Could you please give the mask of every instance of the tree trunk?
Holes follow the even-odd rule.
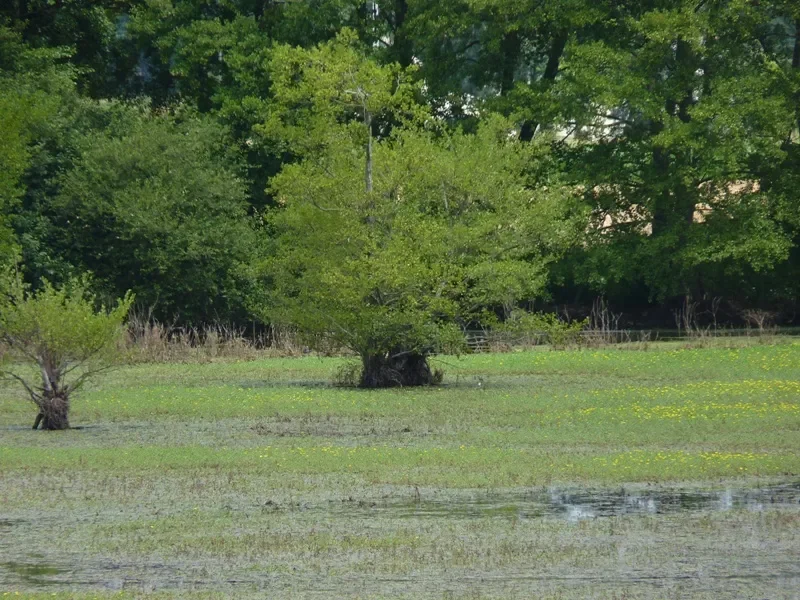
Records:
[[[655,237],[657,237],[667,230],[669,226],[672,190],[667,185],[670,173],[670,159],[666,150],[657,146],[653,150],[653,162],[656,174],[656,184],[662,188],[658,193],[653,195],[651,234]]]
[[[367,388],[407,387],[431,385],[436,383],[436,377],[432,373],[428,364],[426,355],[415,352],[397,352],[388,354],[374,354],[362,356],[363,368],[361,378],[360,387]]]
[[[652,220],[652,236],[655,238],[668,231],[672,231],[677,227],[680,234],[678,239],[683,242],[693,222],[696,203],[696,192],[681,182],[679,177],[673,172],[674,166],[667,150],[656,146],[653,150],[653,160],[657,179],[655,183],[660,187],[660,191],[653,195]]]
[[[42,396],[36,401],[39,407],[41,419],[37,416],[34,428],[41,422],[42,429],[49,430],[64,430],[70,427],[68,418],[69,406],[69,389],[61,385],[62,373],[55,365],[55,361],[52,356],[44,355],[39,359],[39,366],[42,379]]]
[[[407,0],[395,0],[394,7],[394,16],[392,25],[394,39],[392,49],[393,58],[399,63],[401,67],[406,68],[412,64],[413,59],[413,55],[411,39],[404,27],[408,11],[408,4]]]
[[[795,35],[792,65],[792,69],[796,72],[800,72],[800,19],[798,19],[795,24]],[[800,90],[795,95],[796,125],[800,134]]]
[[[70,428],[68,416],[69,410],[69,399],[64,393],[57,393],[52,395],[47,394],[43,397],[39,406],[40,412],[34,425],[35,429],[41,421],[41,428],[44,430],[64,430]]]
[[[667,148],[653,147],[653,161],[657,179],[656,184],[660,186],[660,192],[654,195],[652,234],[655,238],[664,232],[677,227],[681,244],[685,240],[687,233],[693,222],[696,203],[696,184],[688,187],[674,171],[682,167],[691,166],[691,156],[672,156]],[[683,123],[689,124],[692,119],[689,111],[695,103],[692,80],[688,79],[681,98],[665,98],[665,112],[672,117],[676,117]],[[695,72],[695,57],[688,43],[680,37],[676,43],[676,62],[681,75]],[[656,135],[664,129],[664,123],[658,122],[651,125],[651,134]]]
[[[552,44],[548,53],[548,60],[541,80],[545,85],[549,85],[554,82],[559,70],[561,58],[569,38],[569,32],[565,30],[556,33],[553,39]],[[519,137],[521,141],[530,142],[533,138],[539,125],[538,121],[525,121],[522,125]]]
[[[372,145],[372,116],[365,106],[364,109],[364,123],[367,134],[367,141],[365,147],[365,152],[366,156],[365,161],[365,189],[367,194],[371,194],[373,190],[373,168]]]
[[[515,81],[515,74],[517,69],[521,48],[521,40],[518,32],[516,30],[505,33],[501,41],[500,47],[502,55],[501,58],[501,95],[506,95],[513,89]]]

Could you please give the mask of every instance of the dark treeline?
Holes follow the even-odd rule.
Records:
[[[418,260],[450,287],[450,298],[470,297],[470,315],[510,315],[516,307],[569,306],[573,316],[584,316],[598,296],[642,325],[673,325],[673,310],[690,300],[719,308],[719,321],[740,322],[746,309],[769,311],[778,323],[795,323],[800,272],[800,5],[795,0],[378,0],[5,0],[0,6],[0,253],[19,257],[28,282],[60,282],[89,271],[99,297],[113,298],[133,289],[138,304],[162,321],[188,324],[269,322],[276,292],[297,298],[310,291],[280,280],[274,270],[311,272],[313,256],[335,258],[339,245],[361,235],[337,217],[336,196],[349,192],[336,182],[343,173],[366,188],[366,241],[388,220],[379,207],[382,198],[409,203],[437,224],[442,212],[427,201],[442,198],[450,233],[487,223],[483,244],[504,245],[503,226],[526,238],[505,248],[525,248],[492,270],[474,238],[453,237]],[[367,285],[365,296],[321,268],[316,281],[381,307],[390,305],[379,284]],[[524,201],[511,211],[539,225],[513,225],[499,208],[518,188],[548,208],[528,217]],[[463,264],[464,289],[457,290],[455,271],[438,267],[430,256],[468,247],[475,261]],[[319,212],[303,221],[279,213],[305,193]],[[448,139],[447,153],[407,132],[433,127],[438,140]],[[401,281],[435,276],[387,269],[372,274]],[[453,213],[453,202],[502,192],[504,200],[478,201]],[[492,146],[490,128],[505,130],[514,147]],[[493,271],[492,293],[479,293],[479,274]],[[428,315],[450,315],[448,306],[429,301]],[[424,239],[422,225],[407,226],[409,239]],[[399,147],[426,158],[414,162]],[[511,285],[525,276],[537,285]],[[357,153],[356,167],[340,162]]]

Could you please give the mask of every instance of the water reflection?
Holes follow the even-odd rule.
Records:
[[[555,489],[535,491],[515,496],[491,496],[462,499],[418,499],[396,503],[390,502],[367,506],[342,507],[346,511],[362,512],[369,511],[384,513],[388,516],[408,517],[477,518],[511,516],[528,519],[548,517],[574,522],[587,519],[628,515],[658,515],[683,512],[714,512],[742,509],[757,511],[800,504],[800,481],[757,488],[727,488],[716,490],[688,489],[629,489],[621,488],[614,490],[590,489]]]

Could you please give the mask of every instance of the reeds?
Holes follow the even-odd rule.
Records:
[[[246,327],[216,323],[203,326],[181,326],[167,325],[142,315],[134,315],[129,319],[125,345],[132,362],[206,362],[216,360],[253,360],[259,358],[277,356],[300,356],[309,352],[308,348],[301,344],[295,332],[286,328],[270,327],[260,330],[247,331]]]

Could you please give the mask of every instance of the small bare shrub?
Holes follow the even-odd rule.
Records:
[[[587,342],[595,345],[600,344],[611,344],[620,341],[620,336],[619,323],[623,313],[613,313],[610,309],[604,297],[600,296],[593,303],[591,313],[589,319],[589,328],[586,335]]]
[[[283,356],[299,356],[307,352],[308,343],[300,338],[300,337],[294,329],[284,326],[272,325],[267,329],[266,342],[265,346],[270,351],[267,353]]]
[[[774,321],[775,313],[769,311],[758,309],[746,309],[741,312],[741,315],[749,327],[756,327],[759,335],[763,335],[771,326]]]
[[[709,327],[701,327],[698,320],[698,311],[699,303],[692,301],[691,296],[686,295],[681,307],[673,312],[679,335],[682,330],[688,338],[706,338],[712,335]]]
[[[513,351],[514,347],[510,341],[504,336],[498,336],[494,334],[488,338],[487,346],[490,353],[508,353]],[[520,346],[525,346],[524,339]]]
[[[710,306],[710,313],[712,317],[714,331],[716,332],[718,328],[718,314],[723,298],[718,296],[712,298]]]

